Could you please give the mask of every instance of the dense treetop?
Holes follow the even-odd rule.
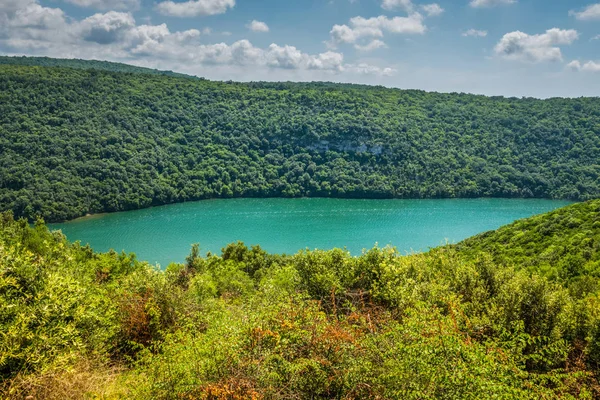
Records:
[[[155,69],[134,66],[126,64],[94,60],[70,59],[61,59],[45,57],[7,56],[0,56],[0,65],[14,65],[31,66],[54,67],[64,67],[76,69],[94,70],[98,70],[114,72],[152,74],[169,76],[184,77],[195,79],[202,79],[187,75],[170,71],[163,71]]]
[[[518,221],[494,231],[484,233],[468,239],[457,245],[462,253],[476,255],[484,252],[491,255],[495,263],[517,266],[541,273],[582,290],[597,290],[598,279],[600,278],[600,199],[571,206],[565,209],[561,209],[542,215]]]
[[[41,222],[31,227],[25,220],[14,221],[10,213],[0,214],[0,396],[6,398],[61,399],[65,398],[196,399],[234,398],[275,399],[477,399],[481,398],[558,399],[590,399],[599,397],[600,327],[598,276],[584,268],[580,276],[589,278],[586,291],[573,290],[572,282],[558,280],[541,265],[529,261],[542,259],[544,251],[535,241],[521,240],[510,244],[499,265],[494,259],[498,252],[487,253],[493,236],[514,236],[524,231],[540,232],[572,218],[589,228],[554,232],[569,245],[553,260],[558,264],[581,253],[576,241],[595,241],[600,232],[597,222],[599,200],[524,221],[455,246],[434,249],[427,253],[403,256],[390,248],[370,250],[356,258],[341,250],[303,251],[291,256],[269,255],[257,246],[250,248],[239,242],[225,247],[220,255],[202,256],[195,245],[184,264],[172,264],[164,271],[155,270],[132,255],[111,253],[99,254],[77,243],[69,243],[60,232],[50,233]]]
[[[600,98],[539,100],[436,93],[328,83],[229,83],[143,73],[128,73],[99,70],[94,63],[84,70],[85,61],[73,61],[79,68],[9,65],[0,65],[0,208],[32,219],[39,214],[49,221],[69,219],[89,213],[135,209],[160,204],[218,197],[318,196],[376,198],[469,197],[539,197],[587,199],[600,195]],[[24,59],[28,64],[53,65],[48,59]]]

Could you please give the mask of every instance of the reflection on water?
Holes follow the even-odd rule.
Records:
[[[380,246],[393,245],[403,252],[420,251],[449,242],[456,242],[478,233],[497,228],[518,219],[542,213],[567,205],[568,201],[524,199],[459,199],[437,200],[357,200],[335,199],[232,199],[185,203],[134,211],[91,216],[60,224],[50,224],[51,229],[61,229],[70,240],[89,244],[97,251],[117,250],[137,253],[138,258],[165,266],[172,261],[181,262],[189,252],[191,243],[199,243],[203,252],[219,253],[226,244],[240,240],[248,245],[257,244],[272,253],[294,253],[301,249],[345,247],[355,255],[376,244]]]

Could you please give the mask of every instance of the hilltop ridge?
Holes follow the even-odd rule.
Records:
[[[45,57],[19,56],[0,56],[0,65],[15,65],[28,66],[51,67],[60,67],[87,70],[95,70],[113,72],[159,75],[195,79],[204,79],[189,75],[175,72],[130,65],[129,64],[97,60],[71,59],[64,59]]]

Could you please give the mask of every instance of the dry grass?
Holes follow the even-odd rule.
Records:
[[[75,365],[65,368],[56,368],[49,371],[33,375],[20,374],[11,380],[0,384],[0,398],[4,399],[49,400],[81,399],[120,399],[128,397],[127,383],[122,382],[121,369],[116,367],[108,367],[97,362],[86,360],[82,360]]]
[[[230,379],[217,383],[203,386],[189,393],[178,396],[181,400],[259,400],[263,399],[262,394],[257,391],[251,381],[235,378],[230,378]]]

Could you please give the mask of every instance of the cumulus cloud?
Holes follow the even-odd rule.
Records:
[[[140,0],[63,0],[66,2],[78,6],[83,7],[87,7],[102,10],[127,10],[138,9],[140,5]]]
[[[360,38],[364,36],[383,36],[383,32],[380,30],[376,30],[367,32],[356,29],[351,28],[346,25],[339,25],[335,24],[330,32],[331,40],[332,47],[339,43],[354,43]]]
[[[138,25],[131,13],[113,11],[95,14],[80,21],[69,18],[60,9],[43,7],[34,1],[0,0],[0,45],[7,49],[13,49],[21,53],[71,58],[101,58],[116,61],[132,62],[136,64],[169,69],[175,68],[191,73],[198,73],[219,64],[218,71],[236,71],[237,76],[245,76],[249,70],[261,76],[271,70],[288,71],[301,71],[301,79],[310,78],[310,71],[316,71],[322,78],[328,74],[353,74],[386,76],[393,73],[393,69],[362,63],[357,65],[345,63],[343,53],[332,51],[315,54],[306,53],[293,46],[273,44],[265,48],[255,47],[249,40],[239,40],[233,43],[220,43],[206,44],[201,41],[206,35],[196,29],[172,32],[166,24],[154,25]]]
[[[135,26],[135,20],[131,14],[112,11],[105,14],[96,14],[81,21],[78,28],[84,40],[101,44],[107,44],[116,42],[122,39],[126,32]]]
[[[268,65],[286,68],[301,69],[311,69],[322,70],[341,71],[344,69],[343,64],[343,54],[329,51],[315,56],[305,54],[301,52],[293,46],[285,46],[283,47],[273,44],[268,47],[265,57],[268,61]]]
[[[0,13],[0,39],[4,39],[8,43],[25,47],[38,47],[40,41],[45,41],[49,37],[67,39],[68,35],[64,32],[67,25],[66,17],[62,10],[55,8],[44,7],[32,1],[26,1],[21,2],[4,0],[1,4]]]
[[[381,48],[386,48],[387,46],[384,42],[378,39],[375,39],[365,45],[354,44],[356,45],[354,47],[358,50],[366,52],[372,51]]]
[[[348,66],[347,68],[350,72],[358,74],[367,75],[390,76],[392,76],[398,71],[389,67],[383,68],[363,63],[358,63],[360,64],[352,65]]]
[[[496,6],[513,4],[517,2],[517,0],[471,0],[469,4],[470,4],[471,7],[478,8],[492,7]]]
[[[156,5],[156,10],[160,13],[164,15],[178,17],[186,17],[207,16],[221,14],[225,13],[229,8],[233,8],[235,5],[235,0],[192,0],[184,2],[175,2],[170,0],[161,2]]]
[[[20,9],[15,10],[14,13],[8,22],[8,27],[19,28],[29,28],[42,29],[59,28],[66,23],[64,14],[62,10],[55,8],[42,7],[40,4],[32,3]]]
[[[462,36],[465,37],[486,37],[488,33],[487,31],[483,30],[470,29],[462,33]]]
[[[589,61],[584,64],[583,64],[581,69],[582,71],[593,72],[600,72],[600,62]]]
[[[588,6],[581,11],[577,11],[571,10],[569,14],[579,20],[600,20],[600,3],[596,3],[598,4],[593,4]]]
[[[581,68],[581,62],[577,60],[575,60],[567,64],[567,68],[569,68],[575,70],[580,70]]]
[[[402,9],[406,11],[407,12],[412,12],[414,8],[414,6],[411,0],[383,0],[381,6],[383,9],[390,10]]]
[[[268,65],[274,67],[290,69],[297,69],[302,65],[307,66],[310,58],[310,56],[304,54],[295,47],[293,46],[279,46],[275,44],[271,44],[264,55]]]
[[[350,24],[356,29],[366,31],[386,31],[391,33],[406,34],[423,34],[427,28],[424,26],[422,14],[415,13],[407,17],[397,17],[389,18],[385,16],[374,17],[366,19],[362,17],[355,17],[350,20]]]
[[[37,2],[34,0],[0,0],[0,12],[9,13],[14,12],[17,10],[23,9],[27,6],[31,4],[35,4]]]
[[[183,62],[192,58],[192,53],[190,52],[197,43],[196,39],[201,35],[199,30],[194,29],[171,33],[166,24],[157,25],[142,25],[134,27],[127,32],[121,45],[131,55],[143,57],[159,57],[169,59],[177,59]]]
[[[544,34],[531,35],[518,31],[506,33],[495,47],[495,53],[500,56],[507,59],[531,62],[556,61],[562,61],[562,56],[561,49],[556,46],[565,45],[569,45],[575,41],[579,35],[577,31],[573,30],[563,30],[556,28],[547,30]]]
[[[600,62],[590,61],[587,62],[582,64],[579,60],[575,60],[566,65],[568,66],[567,67],[571,69],[576,71],[591,72],[600,72]]]
[[[350,19],[349,25],[335,25],[330,32],[330,47],[334,47],[341,43],[349,43],[353,44],[361,39],[366,38],[370,39],[383,37],[384,32],[399,34],[422,34],[426,32],[426,27],[423,22],[423,16],[418,13],[414,13],[406,17],[396,17],[390,18],[383,16],[370,18],[356,17]]]
[[[255,20],[252,20],[247,26],[248,29],[254,32],[269,32],[269,28],[267,24],[263,22]]]
[[[33,0],[0,0],[0,5],[2,10],[8,11],[9,10],[14,11],[14,10],[25,6],[28,4],[34,3],[37,1]]]
[[[255,48],[248,40],[242,40],[236,42],[229,46],[223,43],[214,45],[200,46],[196,54],[198,59],[212,63],[219,64],[253,65],[266,66],[272,68],[339,71],[343,71],[343,55],[340,53],[328,52],[315,55],[311,55],[303,52],[293,46],[272,44],[266,49]]]
[[[336,73],[343,72],[354,67],[349,64],[344,64],[343,54],[330,51],[314,55],[305,53],[293,46],[287,45],[281,46],[273,43],[265,49],[255,47],[249,40],[240,40],[231,44],[221,43],[207,45],[201,44],[186,44],[184,38],[173,38],[172,35],[163,35],[158,39],[151,39],[142,41],[143,45],[139,45],[132,51],[138,54],[141,46],[144,50],[144,56],[175,60],[204,65],[220,65],[253,66],[289,70],[312,70],[327,71]],[[170,41],[169,45],[162,45],[166,41]]]
[[[421,8],[428,16],[432,17],[441,15],[445,11],[440,5],[436,3],[434,3],[430,4],[422,5]]]

